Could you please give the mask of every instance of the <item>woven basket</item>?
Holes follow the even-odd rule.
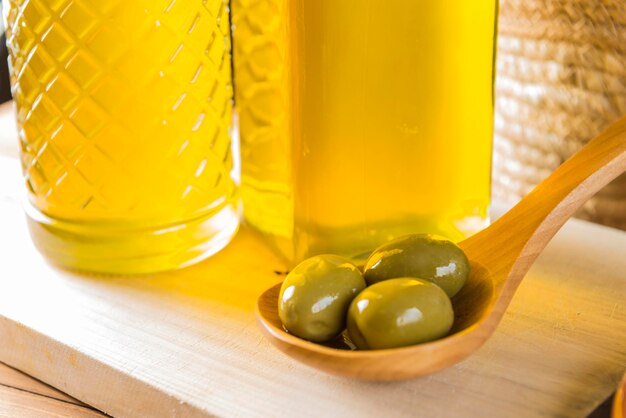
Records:
[[[518,200],[590,139],[626,112],[626,0],[500,0],[500,13],[496,91],[497,95],[495,128],[493,192],[497,199],[512,202]],[[579,213],[579,217],[626,230],[626,175],[622,175],[587,203]]]

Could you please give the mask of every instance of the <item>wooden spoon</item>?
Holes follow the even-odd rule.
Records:
[[[588,199],[604,186],[626,170],[626,116],[620,119],[564,163],[513,208],[486,229],[460,243],[470,260],[471,274],[462,291],[454,297],[455,323],[449,336],[429,343],[395,349],[351,351],[328,347],[303,340],[284,331],[277,313],[277,302],[280,284],[269,289],[258,298],[255,314],[260,328],[275,346],[290,356],[308,365],[332,374],[374,380],[401,380],[425,375],[453,365],[477,350],[494,332],[521,281],[536,258],[559,229]]]

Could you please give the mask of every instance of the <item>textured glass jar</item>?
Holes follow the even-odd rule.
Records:
[[[26,208],[31,234],[38,249],[53,262],[72,269],[109,273],[146,273],[182,267],[210,256],[227,244],[237,228],[236,191],[231,175],[232,162],[230,132],[232,97],[228,2],[224,0],[3,0],[10,60],[12,89],[16,105],[23,171],[28,192]]]

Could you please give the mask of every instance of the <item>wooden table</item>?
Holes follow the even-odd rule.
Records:
[[[14,146],[0,138],[0,360],[114,416],[142,417],[273,416],[353,416],[584,417],[614,391],[626,366],[626,233],[579,221],[569,221],[533,266],[494,336],[477,353],[457,365],[432,376],[406,382],[377,383],[335,378],[298,364],[269,345],[258,331],[252,314],[256,296],[283,277],[275,273],[284,267],[251,232],[243,229],[230,246],[206,262],[180,271],[136,278],[83,276],[62,271],[48,265],[31,245],[19,203],[22,188]],[[0,112],[0,131],[6,135],[7,114]],[[79,403],[72,403],[79,413],[96,414]]]
[[[103,418],[107,416],[89,406],[67,395],[0,362],[0,417],[20,418],[25,417],[65,417],[88,418]]]

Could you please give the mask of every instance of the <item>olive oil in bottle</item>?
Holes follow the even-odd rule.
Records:
[[[246,222],[263,233],[292,263],[318,253],[334,253],[357,259],[384,242],[406,233],[429,232],[457,241],[487,225],[488,218],[493,120],[494,52],[498,2],[483,0],[468,2],[449,1],[399,0],[392,3],[364,0],[359,5],[343,0],[292,1],[250,2],[235,0],[233,6],[236,99],[241,118],[242,192]]]

